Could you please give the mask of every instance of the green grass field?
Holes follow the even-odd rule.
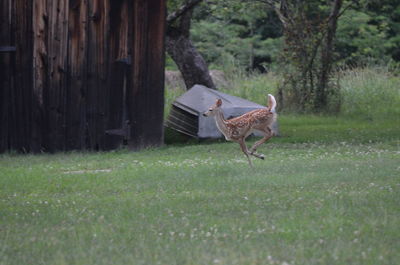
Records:
[[[72,153],[49,155],[26,155],[8,154],[0,156],[0,264],[241,264],[374,264],[398,264],[400,257],[400,125],[398,118],[375,121],[313,116],[283,116],[279,117],[282,137],[274,138],[258,150],[266,155],[266,161],[254,160],[254,170],[250,169],[237,144],[220,141],[198,143],[193,141],[135,153],[125,150],[103,153]]]

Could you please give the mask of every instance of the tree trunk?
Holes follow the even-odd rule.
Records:
[[[196,84],[200,84],[215,89],[215,86],[211,78],[206,62],[196,49],[189,38],[190,34],[190,21],[192,14],[192,8],[183,14],[180,18],[178,25],[168,25],[166,36],[166,49],[169,54],[177,65],[183,77],[187,89],[189,89]]]
[[[337,21],[339,16],[339,12],[342,6],[343,0],[334,0],[332,4],[332,8],[327,24],[326,35],[322,46],[321,55],[321,66],[319,75],[319,79],[316,91],[315,110],[319,111],[325,108],[327,103],[328,91],[327,91],[329,79],[329,75],[331,71],[332,67],[333,60],[334,40],[336,33],[337,25]]]
[[[275,12],[278,16],[283,26],[283,33],[286,47],[284,49],[284,62],[292,67],[287,67],[288,72],[285,78],[289,78],[289,86],[280,88],[278,100],[285,100],[287,105],[295,106],[298,110],[319,112],[327,109],[328,102],[330,94],[335,91],[330,86],[329,79],[332,69],[333,62],[334,40],[336,32],[338,19],[344,10],[340,12],[344,0],[330,0],[331,6],[329,16],[325,19],[319,18],[314,21],[307,18],[307,11],[310,7],[307,1],[264,0]],[[276,5],[279,1],[280,5]]]

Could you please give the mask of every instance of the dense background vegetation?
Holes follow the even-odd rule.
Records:
[[[365,67],[377,77],[397,76],[400,63],[400,5],[398,1],[389,0],[383,1],[343,1],[335,28],[332,52],[328,59],[330,63],[326,66],[324,39],[327,34],[327,25],[333,1],[314,0],[310,1],[280,1],[276,0],[244,1],[226,0],[224,1],[209,1],[203,2],[194,8],[191,24],[190,38],[211,69],[221,69],[229,80],[255,77],[254,90],[260,77],[255,76],[266,73],[273,74],[275,82],[273,92],[279,96],[281,110],[300,112],[318,112],[339,113],[347,108],[348,87],[342,87],[341,79],[349,74],[354,74],[357,68],[363,73]],[[286,3],[291,17],[295,23],[285,27],[275,11],[265,2],[271,2],[279,4]],[[398,98],[398,89],[391,87],[392,92],[380,91],[380,88],[374,87],[378,93],[389,94],[391,99]],[[172,59],[167,56],[167,69],[176,69]],[[170,10],[186,1],[169,1]],[[360,89],[357,93],[366,96],[373,96],[366,90]],[[233,87],[231,82],[227,87]],[[326,77],[322,71],[326,71]]]
[[[249,70],[266,71],[276,69],[283,46],[282,31],[282,26],[276,14],[266,5],[257,1],[229,1],[225,0],[202,4],[195,8],[194,16],[192,21],[191,36],[197,48],[212,68],[220,68],[232,60]],[[339,19],[338,23],[335,59],[342,66],[360,66],[372,63],[398,65],[400,61],[400,5],[398,0],[369,1],[360,1],[347,9]],[[307,1],[311,2],[318,2],[320,10],[326,8],[326,1]],[[173,67],[169,62],[168,67]]]

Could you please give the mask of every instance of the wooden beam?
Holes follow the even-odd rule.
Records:
[[[14,52],[16,51],[16,47],[14,46],[0,46],[0,52]]]

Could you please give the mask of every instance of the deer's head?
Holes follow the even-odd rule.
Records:
[[[222,104],[222,100],[221,99],[217,99],[215,104],[209,108],[209,110],[203,113],[203,116],[210,117],[211,117],[215,116],[217,112],[220,108]]]

